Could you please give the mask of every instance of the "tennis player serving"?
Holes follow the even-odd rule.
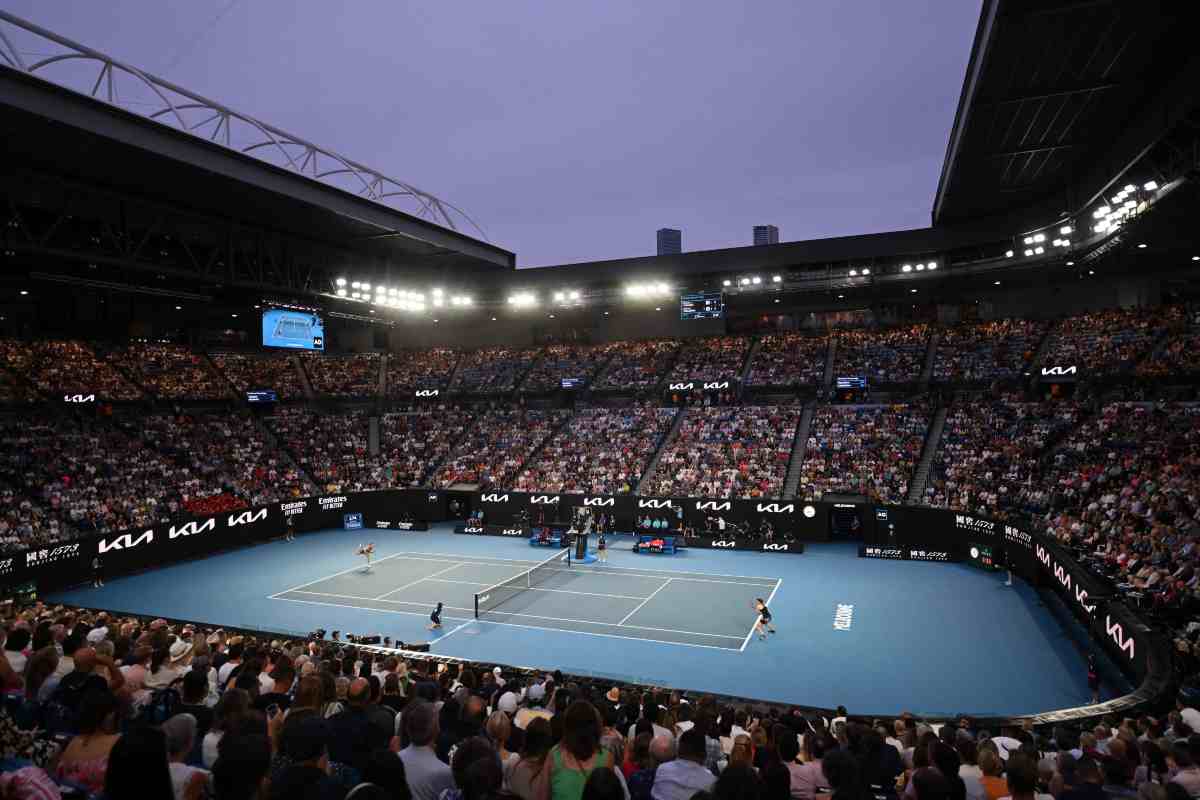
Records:
[[[772,624],[772,615],[762,597],[756,598],[751,607],[757,612],[759,616],[754,628],[760,634],[760,639],[766,640],[768,631],[772,634],[777,633]]]

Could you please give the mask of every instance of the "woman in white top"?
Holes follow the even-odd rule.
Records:
[[[155,690],[168,687],[188,671],[191,652],[191,647],[184,640],[177,640],[168,647],[155,650],[151,658],[149,672],[145,677],[143,683],[146,689]]]
[[[251,707],[251,700],[249,695],[245,690],[237,689],[230,689],[223,693],[220,701],[215,708],[214,720],[211,728],[202,741],[201,753],[202,757],[202,762],[207,769],[211,769],[218,756],[219,744],[227,727],[238,717],[247,713]]]
[[[207,794],[206,789],[210,780],[210,773],[206,770],[189,766],[184,763],[191,752],[194,742],[197,722],[194,716],[185,713],[176,715],[165,722],[161,727],[166,736],[169,761],[169,768],[175,800],[197,800]]]

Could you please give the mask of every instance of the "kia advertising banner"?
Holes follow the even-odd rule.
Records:
[[[627,495],[595,495],[572,493],[553,494],[489,491],[473,494],[471,508],[483,512],[483,524],[505,526],[520,522],[526,513],[531,523],[543,519],[546,523],[572,520],[574,507],[590,508],[594,517],[604,514],[614,516],[614,530],[625,532],[662,532],[679,530],[680,521],[701,537],[719,539],[763,538],[759,535],[763,521],[769,522],[774,539],[796,541],[827,541],[829,537],[829,514],[832,504],[794,501],[663,497],[646,497]],[[862,505],[863,513],[868,513],[870,507]]]
[[[296,532],[342,528],[348,515],[360,519],[364,529],[411,531],[427,530],[426,515],[444,519],[446,503],[442,493],[423,490],[387,490],[374,492],[322,495],[297,499],[254,508],[118,532],[90,535],[68,543],[25,551],[0,559],[0,584],[12,586],[32,581],[43,591],[84,582],[90,579],[93,559],[99,558],[105,575],[109,577],[194,558],[284,535],[285,518],[292,517]]]

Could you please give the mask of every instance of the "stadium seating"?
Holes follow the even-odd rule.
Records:
[[[746,355],[750,345],[750,339],[743,337],[707,337],[687,341],[682,346],[677,360],[669,373],[669,381],[731,381],[740,378]]]
[[[680,341],[673,339],[658,339],[615,343],[612,348],[612,360],[595,388],[602,390],[630,390],[639,391],[651,388],[661,381],[680,348]]]
[[[231,383],[240,391],[274,390],[281,401],[303,398],[305,392],[290,353],[269,354],[217,353],[212,354],[213,361]]]
[[[11,487],[0,484],[0,555],[27,549],[50,546],[74,538],[79,534],[40,504]]]
[[[761,335],[758,350],[754,353],[747,384],[754,387],[775,387],[779,388],[818,387],[823,384],[828,351],[828,337],[794,333]]]
[[[524,467],[531,453],[543,443],[567,418],[566,412],[558,411],[497,410],[488,411],[477,416],[464,439],[455,446],[435,471],[431,484],[437,488],[446,488],[458,485],[478,485],[480,489],[508,487]]]
[[[4,366],[25,377],[45,396],[58,398],[65,394],[95,394],[100,401],[123,401],[136,400],[142,396],[142,392],[87,343],[74,340],[56,340],[27,343],[5,340],[0,343],[0,356]]]
[[[689,409],[676,435],[666,443],[655,472],[644,493],[663,496],[684,496],[764,498],[780,497],[800,414],[799,408],[765,406],[736,408],[710,407]]]
[[[441,410],[384,414],[380,420],[380,460],[381,478],[378,484],[382,487],[400,487],[424,485],[430,473],[465,435],[472,421],[471,414],[461,411],[449,409]]]
[[[1090,375],[1117,373],[1131,366],[1150,351],[1156,340],[1171,326],[1182,324],[1185,310],[1179,306],[1165,306],[1153,309],[1114,309],[1076,316],[1061,321],[1054,329],[1042,364],[1061,366],[1075,365]]]
[[[877,502],[896,503],[904,501],[914,469],[922,451],[930,416],[925,410],[905,405],[890,406],[821,406],[814,414],[799,485],[799,496],[816,501],[830,493],[864,495]]]
[[[1039,344],[1048,327],[1046,323],[1031,320],[1005,319],[946,328],[940,331],[934,362],[933,380],[944,382],[976,382],[1001,380],[1021,377],[1028,369]]]
[[[957,403],[948,414],[923,499],[931,505],[1004,518],[1021,508],[1020,497],[1035,482],[1040,453],[1063,433],[1076,425],[1083,413],[1079,404],[1070,400],[1042,403],[1024,403],[1012,397],[996,400],[974,399]]]
[[[1200,359],[1196,358],[1200,350],[1200,330],[1193,328],[1172,333],[1159,350],[1137,365],[1136,372],[1140,377],[1159,378],[1195,376],[1200,370]]]
[[[368,455],[368,420],[366,414],[360,411],[334,414],[322,414],[299,408],[280,408],[270,419],[270,426],[282,445],[322,492],[345,492],[384,488],[376,461]]]
[[[560,389],[562,379],[580,379],[586,384],[590,384],[599,370],[607,363],[612,350],[611,346],[567,345],[552,345],[545,348],[530,371],[522,386],[523,391],[544,392]]]
[[[110,357],[114,363],[152,395],[159,398],[177,400],[216,400],[229,398],[229,390],[204,357],[181,345],[148,342],[130,344],[113,352]]]
[[[334,355],[306,352],[302,354],[302,363],[308,374],[314,393],[318,395],[348,399],[359,399],[377,396],[380,370],[380,356],[376,353],[345,355]]]
[[[675,410],[641,406],[621,409],[594,408],[582,410],[572,416],[568,424],[551,438],[537,456],[518,474],[511,487],[519,491],[556,493],[623,494],[635,489],[646,467],[675,416]]]
[[[472,394],[501,394],[513,391],[529,369],[538,355],[538,350],[498,347],[470,351],[462,357],[454,388],[462,392]]]
[[[851,330],[838,332],[835,359],[835,376],[859,376],[867,378],[869,383],[907,383],[915,381],[920,377],[928,347],[929,329],[927,325],[914,325],[883,330]]]
[[[387,389],[386,393],[389,398],[410,398],[417,390],[430,389],[442,390],[447,388],[458,356],[457,351],[447,348],[432,348],[427,350],[408,350],[389,354],[387,369]]]

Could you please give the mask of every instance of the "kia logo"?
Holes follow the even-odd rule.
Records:
[[[509,501],[509,494],[503,494],[489,493],[481,495],[481,502],[496,503],[505,503]]]
[[[767,543],[762,546],[763,551],[788,551],[790,546],[787,544],[781,544]]]
[[[439,396],[440,390],[436,389],[428,389],[424,390],[416,390],[416,397],[435,397]]]
[[[638,499],[638,508],[669,509],[672,505],[670,500],[642,500]]]
[[[585,498],[583,501],[583,506],[601,507],[612,506],[615,504],[615,499],[611,498]]]
[[[96,394],[75,394],[73,395],[64,395],[63,398],[64,402],[73,403],[88,403],[96,401]]]
[[[716,548],[732,548],[736,546],[736,542],[728,540],[713,540],[711,543],[711,547]]]
[[[669,389],[673,391],[684,390],[690,390],[694,388],[694,383],[690,382],[684,383],[673,383],[669,384]]]
[[[1071,366],[1065,367],[1059,366],[1055,366],[1051,367],[1041,367],[1041,375],[1046,376],[1058,376],[1073,375],[1077,374],[1077,366]]]
[[[765,504],[756,504],[756,511],[761,512],[777,514],[794,512],[794,504],[779,505],[775,503]]]
[[[556,504],[560,501],[558,496],[538,495],[530,497],[530,504]]]
[[[728,381],[721,381],[717,382],[705,382],[703,386],[704,390],[713,390],[728,389],[730,385]]]
[[[1105,625],[1107,634],[1112,640],[1119,650],[1125,652],[1129,659],[1135,658],[1135,644],[1133,638],[1126,638],[1121,623],[1113,621],[1110,615],[1106,615]]]
[[[501,534],[507,536],[518,536],[523,535],[524,531],[521,529],[502,529]]]
[[[227,520],[228,526],[232,527],[264,520],[267,516],[267,509],[263,508],[256,512],[245,511],[237,515],[230,515]]]
[[[490,595],[486,594],[484,595],[477,596],[477,603],[484,603],[490,599]]]
[[[484,529],[480,527],[464,527],[464,533],[483,533]]]
[[[146,530],[146,531],[135,540],[130,533],[123,534],[110,542],[106,539],[101,539],[98,546],[98,553],[103,554],[113,550],[127,550],[154,541],[153,530]]]
[[[169,539],[173,539],[181,536],[188,536],[201,533],[215,528],[215,519],[211,518],[198,525],[196,521],[192,521],[182,526],[171,526],[169,530]]]
[[[731,509],[731,503],[727,501],[726,502],[710,501],[697,501],[696,506],[696,510],[726,511]]]

